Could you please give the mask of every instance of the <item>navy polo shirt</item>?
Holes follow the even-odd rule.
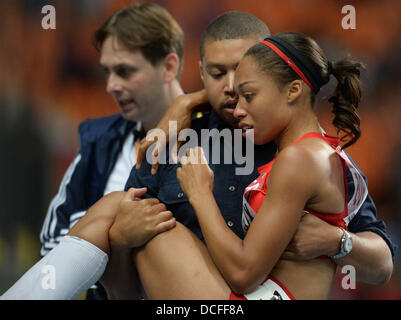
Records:
[[[218,147],[220,151],[220,159],[219,164],[213,164],[209,159],[209,164],[214,173],[214,188],[213,193],[222,215],[227,224],[239,237],[244,238],[241,222],[243,193],[246,187],[258,176],[257,168],[271,161],[276,153],[276,147],[273,142],[262,146],[254,145],[254,163],[252,175],[236,175],[236,168],[244,167],[244,164],[237,164],[233,156],[230,164],[224,163],[224,152],[231,143],[231,150],[234,150],[234,139],[221,139]],[[150,174],[151,165],[145,160],[140,169],[133,168],[127,181],[125,189],[147,187],[147,192],[142,198],[157,198],[173,213],[176,220],[183,224],[204,241],[196,215],[186,196],[182,190],[176,175],[176,171],[180,164],[160,164],[156,176]],[[372,199],[368,196],[355,218],[350,222],[348,229],[354,233],[365,231],[371,231],[380,235],[388,244],[393,255],[393,244],[387,235],[384,222],[377,219],[375,206]],[[197,145],[201,145],[201,129],[216,129],[220,131],[224,129],[229,130],[213,110],[202,117],[193,120],[191,128],[195,130],[199,139]],[[349,200],[354,192],[353,182],[351,173],[347,171],[349,195]],[[212,150],[216,151],[215,141],[209,137],[209,158],[212,159]],[[244,138],[242,148],[244,155],[245,149]]]

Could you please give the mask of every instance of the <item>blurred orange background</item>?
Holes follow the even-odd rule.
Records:
[[[115,11],[132,2],[125,0],[34,0],[2,0],[0,7],[0,199],[0,292],[6,291],[39,257],[39,232],[50,201],[56,192],[65,170],[77,151],[78,145],[77,128],[79,123],[88,118],[99,117],[119,112],[118,108],[105,90],[105,84],[98,62],[98,54],[91,44],[92,33]],[[304,0],[187,0],[153,1],[166,8],[182,26],[186,36],[185,45],[184,68],[181,80],[184,90],[193,91],[202,88],[198,67],[200,35],[209,23],[221,13],[231,10],[245,11],[256,15],[268,25],[272,33],[287,31],[303,32],[316,39],[331,60],[339,59],[347,53],[367,64],[367,70],[363,73],[364,93],[360,109],[362,136],[356,145],[347,150],[368,178],[370,193],[377,206],[379,218],[385,221],[388,233],[397,245],[401,241],[401,222],[399,210],[401,206],[401,139],[401,109],[398,105],[401,100],[401,19],[401,0],[364,1]],[[332,299],[401,299],[401,253],[397,250],[394,259],[394,272],[391,280],[385,285],[369,285],[357,282],[356,289],[345,290],[339,285],[343,275],[339,273],[332,292]],[[335,85],[333,80],[319,95],[317,100],[319,116],[323,127],[331,134],[335,133],[331,124],[332,115],[327,100]],[[40,10],[49,3],[56,8],[56,30],[44,30],[41,26],[43,15]],[[341,22],[345,14],[341,13],[342,7],[349,4],[354,5],[356,12],[356,29],[343,30]]]

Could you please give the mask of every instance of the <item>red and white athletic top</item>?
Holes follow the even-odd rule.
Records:
[[[352,173],[353,174],[361,176],[351,163],[345,153],[338,147],[340,138],[312,132],[303,136],[294,143],[295,144],[304,139],[315,137],[322,139],[332,147],[339,156],[342,163],[345,187],[345,196],[346,200],[343,212],[337,214],[317,212],[307,208],[304,209],[305,212],[312,214],[333,225],[339,226],[346,229],[348,223],[359,209],[367,194],[367,189],[366,185],[361,177],[363,184],[358,179],[356,182],[356,191],[352,201],[358,203],[348,203],[348,189],[346,171],[346,167],[353,168]],[[259,177],[252,182],[244,191],[242,221],[242,226],[245,232],[247,232],[252,221],[259,209],[266,195],[266,191],[267,181],[276,157],[272,161],[258,168]],[[350,204],[352,207],[352,217],[349,216],[349,210]],[[360,194],[359,198],[356,194]],[[354,181],[356,180],[354,176]]]
[[[312,132],[303,136],[294,143],[295,144],[304,139],[315,137],[322,139],[332,147],[339,156],[342,164],[343,170],[345,189],[345,201],[344,210],[339,214],[323,213],[317,212],[307,208],[303,211],[314,215],[333,225],[339,226],[346,229],[348,224],[358,211],[365,199],[368,193],[367,186],[362,176],[339,146],[340,138]],[[250,184],[244,191],[243,204],[242,225],[246,234],[252,221],[266,196],[267,185],[267,181],[276,157],[272,161],[258,168],[259,177]],[[286,287],[276,279],[268,275],[265,279],[253,292],[240,296],[236,295],[233,291],[228,299],[233,300],[265,299],[274,300],[280,299],[287,300],[293,300],[295,299]],[[350,169],[354,183],[355,189],[351,199],[348,199],[348,189],[346,169]],[[328,258],[326,255],[317,258]]]

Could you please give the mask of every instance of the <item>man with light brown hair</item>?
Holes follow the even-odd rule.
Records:
[[[132,168],[135,164],[137,140],[150,129],[156,126],[165,111],[179,95],[183,94],[179,81],[183,63],[184,45],[184,33],[173,17],[160,5],[149,3],[133,3],[110,16],[94,34],[93,42],[95,47],[100,53],[100,64],[106,75],[106,91],[113,96],[122,113],[98,119],[91,119],[84,122],[79,126],[80,149],[77,155],[69,167],[62,181],[57,194],[51,202],[43,226],[40,238],[42,244],[41,255],[45,256],[49,251],[57,246],[59,242],[97,200],[113,191],[122,190]]]

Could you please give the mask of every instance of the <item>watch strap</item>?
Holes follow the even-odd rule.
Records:
[[[343,232],[343,234],[340,241],[340,252],[333,256],[331,256],[332,259],[336,259],[341,258],[347,255],[350,251],[346,251],[344,247],[346,241],[350,238],[351,238],[350,234],[344,229],[340,227],[339,227]]]

